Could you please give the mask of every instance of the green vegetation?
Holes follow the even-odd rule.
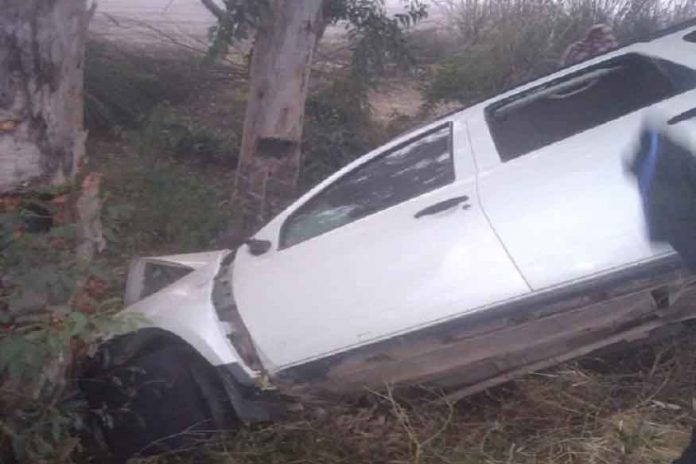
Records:
[[[106,253],[112,265],[123,268],[132,256],[193,251],[209,248],[222,231],[228,226],[232,210],[230,203],[233,171],[238,151],[241,118],[230,117],[232,128],[225,120],[223,125],[210,113],[211,101],[197,101],[201,90],[216,85],[221,75],[229,77],[229,70],[205,61],[205,57],[188,50],[135,48],[107,42],[91,42],[87,52],[86,86],[88,94],[86,115],[88,126],[109,129],[100,136],[91,138],[89,169],[104,173],[104,217],[110,241]],[[241,114],[244,107],[235,101],[225,113],[228,118],[235,109]]]
[[[121,153],[104,157],[100,162],[100,168],[109,173],[105,178],[105,189],[107,196],[105,206],[105,221],[110,227],[111,244],[107,254],[125,263],[131,256],[200,251],[212,247],[211,241],[227,227],[231,211],[229,177],[219,177],[215,166],[196,168],[153,156],[131,156]]]
[[[239,141],[236,133],[207,127],[189,118],[180,116],[170,104],[161,104],[153,108],[149,116],[145,117],[139,129],[130,133],[130,141],[140,154],[153,154],[171,159],[183,158],[202,163],[214,163],[225,165],[232,170],[236,165]]]
[[[558,68],[563,53],[571,43],[581,38],[590,26],[601,22],[611,25],[619,42],[626,42],[696,14],[696,8],[692,2],[681,0],[674,2],[621,0],[597,1],[578,0],[562,1],[511,0],[478,0],[469,2],[443,2],[449,5],[448,15],[450,19],[451,35],[439,41],[439,49],[452,50],[452,55],[433,66],[432,75],[424,84],[425,100],[430,107],[449,100],[467,104],[492,95],[501,90]]]
[[[229,171],[236,155],[236,134],[224,134],[176,112],[169,102],[181,102],[189,98],[201,73],[190,65],[191,56],[178,54],[178,58],[118,47],[108,43],[91,43],[88,51],[86,119],[91,132],[89,169],[102,172],[102,226],[108,244],[105,252],[89,263],[78,258],[75,251],[80,241],[80,225],[75,205],[82,190],[76,185],[0,196],[0,431],[0,462],[55,463],[89,461],[80,436],[88,433],[92,417],[110,415],[109,411],[92,411],[80,397],[77,388],[80,360],[95,349],[105,336],[132,329],[140,318],[114,316],[123,306],[121,297],[127,264],[134,255],[196,251],[210,247],[213,239],[228,225],[230,179],[220,172],[220,166]]]
[[[310,96],[307,102],[303,139],[303,169],[301,181],[303,190],[312,186],[378,144],[381,138],[372,119],[366,89],[362,82],[357,82],[345,77],[337,79]]]
[[[110,286],[113,279],[108,268],[97,262],[88,263],[77,258],[75,252],[79,230],[71,208],[71,198],[79,192],[69,186],[58,190],[53,189],[37,192],[26,192],[21,196],[0,196],[0,267],[3,271],[0,282],[0,438],[0,462],[10,458],[3,455],[10,448],[20,462],[64,462],[82,447],[76,435],[87,431],[90,412],[77,393],[74,360],[93,350],[106,334],[128,329],[137,320],[112,316],[121,306],[120,298],[114,298]]]
[[[199,81],[203,64],[202,60],[188,50],[155,50],[130,46],[117,46],[111,42],[100,40],[90,40],[87,45],[85,64],[85,119],[87,127],[92,130],[110,130],[122,128],[133,128],[158,105],[165,101],[176,103],[186,99]]]

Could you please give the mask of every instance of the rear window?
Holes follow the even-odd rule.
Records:
[[[633,54],[628,54],[549,82],[541,86],[495,103],[486,108],[486,117],[494,142],[503,161],[507,161],[630,113],[696,87],[696,72],[686,67],[660,59]]]

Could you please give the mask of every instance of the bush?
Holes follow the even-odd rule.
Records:
[[[109,298],[109,286],[99,263],[80,261],[75,252],[78,240],[78,225],[71,213],[73,201],[78,193],[69,187],[0,197],[0,328],[0,462],[67,462],[80,447],[79,434],[86,431],[87,406],[77,394],[74,376],[75,361],[94,348],[107,332],[112,334],[129,327],[128,321],[111,315],[120,301]]]
[[[135,156],[113,156],[104,164],[103,169],[111,171],[104,184],[107,195],[104,213],[104,222],[108,228],[111,244],[106,252],[122,261],[122,257],[147,254],[183,253],[207,248],[212,240],[226,227],[232,212],[229,204],[231,180],[214,176],[198,170],[193,172],[180,164],[146,155]],[[218,180],[219,186],[213,179]]]
[[[202,62],[200,58],[191,52],[180,50],[136,48],[101,40],[90,40],[87,45],[85,63],[85,125],[92,130],[106,130],[119,127],[133,128],[159,104],[165,101],[176,102],[184,100],[192,91],[200,78]]]
[[[369,104],[367,98],[367,89],[361,81],[344,77],[336,80],[308,97],[306,104],[305,124],[303,131],[303,162],[301,188],[307,189],[380,143],[379,132],[371,118]]]
[[[592,24],[605,23],[611,25],[619,42],[626,42],[669,25],[696,13],[696,5],[688,0],[681,0],[667,4],[658,0],[612,0],[608,1],[590,0],[551,1],[533,0],[479,0],[457,1],[452,0],[447,3],[449,23],[458,48],[457,53],[437,66],[430,81],[424,87],[426,102],[431,105],[453,100],[465,104],[490,96],[506,88],[557,69],[565,49],[573,42],[582,38]]]
[[[139,130],[131,133],[130,138],[136,148],[142,153],[147,153],[172,158],[181,158],[206,163],[212,162],[236,166],[238,151],[238,139],[235,133],[231,131],[223,132],[194,123],[191,119],[180,116],[170,105],[164,104],[156,106],[144,120]]]

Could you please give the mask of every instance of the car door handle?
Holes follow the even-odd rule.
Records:
[[[673,117],[667,121],[668,125],[673,125],[686,120],[696,117],[696,108],[692,108],[677,115]]]
[[[435,214],[444,211],[460,204],[469,200],[469,196],[459,196],[434,204],[423,209],[417,212],[414,216],[414,218],[419,218],[423,216]]]

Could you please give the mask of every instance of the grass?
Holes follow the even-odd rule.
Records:
[[[676,458],[687,443],[695,415],[692,402],[696,391],[696,329],[690,328],[668,339],[635,349],[617,350],[603,356],[587,357],[544,372],[531,374],[514,382],[452,404],[445,401],[440,393],[428,389],[399,395],[386,388],[380,392],[366,392],[361,398],[328,406],[308,408],[287,422],[243,427],[237,434],[223,435],[199,450],[166,456],[143,461],[153,464],[190,464],[201,462],[212,464],[369,463],[553,464],[598,463],[665,464]]]
[[[232,81],[230,67],[207,62],[202,54],[180,48],[152,48],[95,40],[88,43],[85,75],[86,97],[86,124],[91,130],[88,150],[91,154],[87,170],[102,172],[104,197],[103,220],[109,244],[106,254],[110,264],[122,269],[133,256],[191,252],[212,248],[215,240],[228,226],[233,211],[230,204],[243,110],[237,90],[245,82]],[[226,101],[230,106],[217,105],[218,99]]]
[[[428,57],[441,55],[431,50],[449,50],[448,55],[429,67],[430,77],[423,86],[427,106],[432,107],[443,102],[454,101],[465,104],[493,95],[502,89],[559,68],[561,56],[570,44],[582,38],[590,26],[599,23],[610,24],[619,42],[623,43],[696,15],[696,7],[691,0],[553,0],[549,1],[535,0],[443,0],[438,4],[445,9],[449,34],[441,34],[439,39],[424,43],[420,52],[426,63],[432,60]]]
[[[177,102],[184,101],[198,84],[205,69],[201,57],[185,50],[162,50],[123,45],[100,39],[92,39],[87,44],[85,62],[85,121],[88,128],[93,131],[98,131],[137,127],[143,117],[148,115],[156,106],[164,101]]]
[[[101,156],[97,164],[100,170],[106,173],[104,180],[105,200],[104,217],[110,240],[108,253],[125,261],[132,256],[192,252],[210,248],[214,239],[228,224],[232,211],[230,203],[233,171],[220,174],[220,166],[192,164],[174,161],[151,154],[137,154],[111,146],[116,150]]]
[[[232,169],[236,167],[239,142],[238,131],[221,129],[207,126],[204,121],[198,121],[194,118],[182,114],[173,106],[165,103],[155,106],[148,116],[143,118],[139,129],[128,134],[129,141],[139,152],[153,155],[170,160],[181,159],[202,164],[216,164]]]

